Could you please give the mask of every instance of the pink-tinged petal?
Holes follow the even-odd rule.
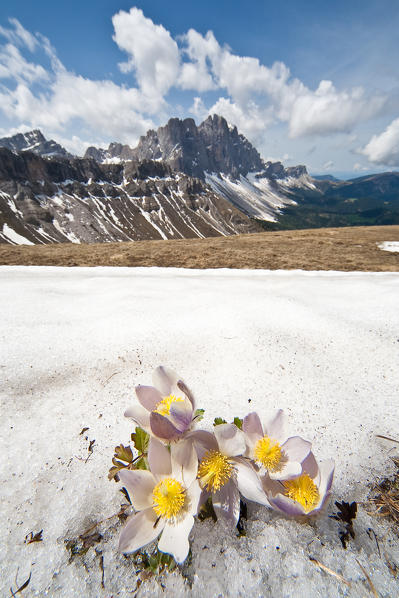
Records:
[[[170,414],[169,419],[178,430],[182,432],[188,429],[191,424],[193,412],[191,403],[186,397],[183,401],[173,402],[170,408]]]
[[[237,484],[239,492],[247,499],[256,502],[265,506],[270,506],[266,494],[263,489],[261,482],[257,474],[251,465],[243,459],[238,458],[234,460],[235,467],[237,474]]]
[[[261,422],[259,417],[256,412],[252,412],[245,416],[243,420],[242,429],[246,434],[255,435],[263,438],[263,430]]]
[[[207,452],[211,450],[218,450],[218,446],[217,441],[213,433],[203,430],[194,430],[184,435],[186,439],[192,439],[195,450],[196,450],[198,459],[202,460]]]
[[[316,480],[319,476],[319,468],[314,456],[314,455],[311,451],[306,458],[302,463],[302,464],[303,473],[307,473],[315,482],[317,486],[318,485],[316,481]]]
[[[154,510],[151,508],[140,512],[130,517],[122,531],[119,541],[119,552],[126,553],[134,552],[144,546],[153,541],[157,537],[164,527],[164,522],[161,518],[155,526],[157,516]]]
[[[156,480],[151,472],[146,470],[133,470],[120,470],[119,475],[120,479],[126,488],[134,508],[139,511],[150,508],[153,502],[152,493],[156,484]]]
[[[175,372],[171,369],[167,367],[163,366],[158,366],[153,373],[153,382],[154,386],[158,389],[163,396],[167,396],[171,394],[173,388],[178,382],[179,378]]]
[[[196,515],[201,505],[202,495],[202,490],[197,480],[195,480],[186,491],[188,512],[193,515]],[[206,503],[206,498],[205,501]]]
[[[289,461],[284,464],[282,468],[278,471],[274,472],[268,472],[270,479],[275,480],[286,480],[294,478],[299,476],[302,472],[302,468],[301,464],[295,461]]]
[[[187,489],[197,477],[198,467],[198,460],[196,452],[191,439],[187,440],[183,440],[171,446],[172,476],[183,483],[183,484]]]
[[[231,479],[223,486],[219,490],[212,494],[212,503],[217,517],[222,517],[228,521],[233,527],[236,526],[239,518],[240,510],[240,499],[238,490],[234,480]]]
[[[220,452],[225,455],[233,457],[242,455],[245,453],[246,447],[245,437],[244,433],[233,424],[222,424],[214,427],[214,433],[217,440]]]
[[[193,412],[195,409],[195,400],[190,390],[184,382],[183,380],[179,380],[177,383],[177,387],[185,394],[191,403]]]
[[[158,543],[158,549],[161,551],[172,555],[176,562],[181,563],[186,559],[189,551],[189,543],[188,538],[194,523],[194,518],[191,514],[187,514],[184,518],[175,523],[170,523],[166,522],[162,535]]]
[[[154,437],[151,437],[149,442],[148,455],[148,460],[151,472],[157,476],[170,475],[172,470],[171,465],[171,460],[170,453],[166,446]]]
[[[284,437],[284,412],[280,408],[276,413],[272,419],[268,422],[266,426],[264,426],[265,434],[271,438],[280,441],[282,441]]]
[[[287,456],[290,461],[294,461],[300,463],[302,463],[309,454],[311,449],[311,442],[305,440],[298,436],[290,437],[281,447],[281,448]]]
[[[274,480],[270,478],[269,474],[259,476],[264,490],[266,493],[268,498],[272,496],[276,496],[276,495],[281,493],[284,489],[282,482]]]
[[[276,509],[282,512],[287,516],[296,517],[306,515],[305,509],[300,504],[282,494],[278,494],[274,497],[270,497],[269,500],[271,506]]]
[[[330,459],[323,462],[319,465],[320,476],[319,491],[321,497],[323,497],[326,493],[330,491],[332,484],[334,473],[335,465],[334,460]]]
[[[157,405],[163,398],[160,392],[155,388],[151,386],[138,385],[135,389],[136,395],[139,401],[143,407],[149,411],[153,411]]]
[[[176,428],[167,418],[156,412],[152,412],[150,415],[150,425],[152,433],[157,437],[169,441],[177,437],[181,434]]]
[[[331,497],[331,492],[327,492],[324,496],[322,500],[315,510],[310,513],[311,514],[319,514],[324,511],[327,506],[329,501]]]
[[[150,426],[150,414],[145,408],[140,405],[135,405],[130,407],[125,411],[124,416],[132,419],[142,428],[147,431],[149,430]]]

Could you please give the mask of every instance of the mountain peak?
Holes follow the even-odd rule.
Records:
[[[9,137],[4,137],[0,139],[0,147],[5,147],[10,150],[16,152],[27,151],[31,151],[43,157],[73,157],[62,146],[53,140],[47,140],[39,128],[23,133],[18,133]]]

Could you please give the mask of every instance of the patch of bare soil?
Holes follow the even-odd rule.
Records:
[[[0,245],[0,265],[101,266],[153,266],[194,268],[285,269],[358,271],[399,271],[399,253],[392,253],[378,249],[378,244],[384,241],[399,241],[399,225],[375,227],[357,227],[268,232],[216,238],[150,241],[92,244],[60,244],[25,246]]]

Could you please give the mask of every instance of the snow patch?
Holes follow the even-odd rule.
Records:
[[[13,244],[20,245],[35,245],[31,241],[27,239],[23,236],[14,231],[8,224],[4,223],[3,225],[2,234],[5,238]]]
[[[386,241],[379,244],[378,243],[378,247],[382,250],[392,252],[399,252],[399,241]]]

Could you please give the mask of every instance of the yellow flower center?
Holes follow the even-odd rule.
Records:
[[[318,488],[308,474],[303,474],[297,478],[290,480],[284,482],[286,496],[296,501],[303,506],[306,512],[308,512],[315,508],[320,499]]]
[[[217,450],[211,450],[206,453],[204,459],[199,463],[198,476],[201,486],[206,488],[208,491],[215,492],[221,488],[230,478],[232,475],[234,470],[232,465],[228,458]]]
[[[271,472],[274,472],[278,470],[283,457],[283,452],[278,442],[273,440],[267,436],[265,436],[258,440],[254,449],[254,453],[255,461],[262,465]]]
[[[172,404],[178,402],[183,402],[183,398],[179,397],[175,397],[177,396],[171,394],[165,397],[156,405],[155,412],[160,414],[164,416],[166,415],[170,415],[170,409]]]
[[[184,487],[174,478],[165,478],[156,485],[153,491],[153,507],[157,515],[169,519],[175,517],[182,509],[186,499]]]

